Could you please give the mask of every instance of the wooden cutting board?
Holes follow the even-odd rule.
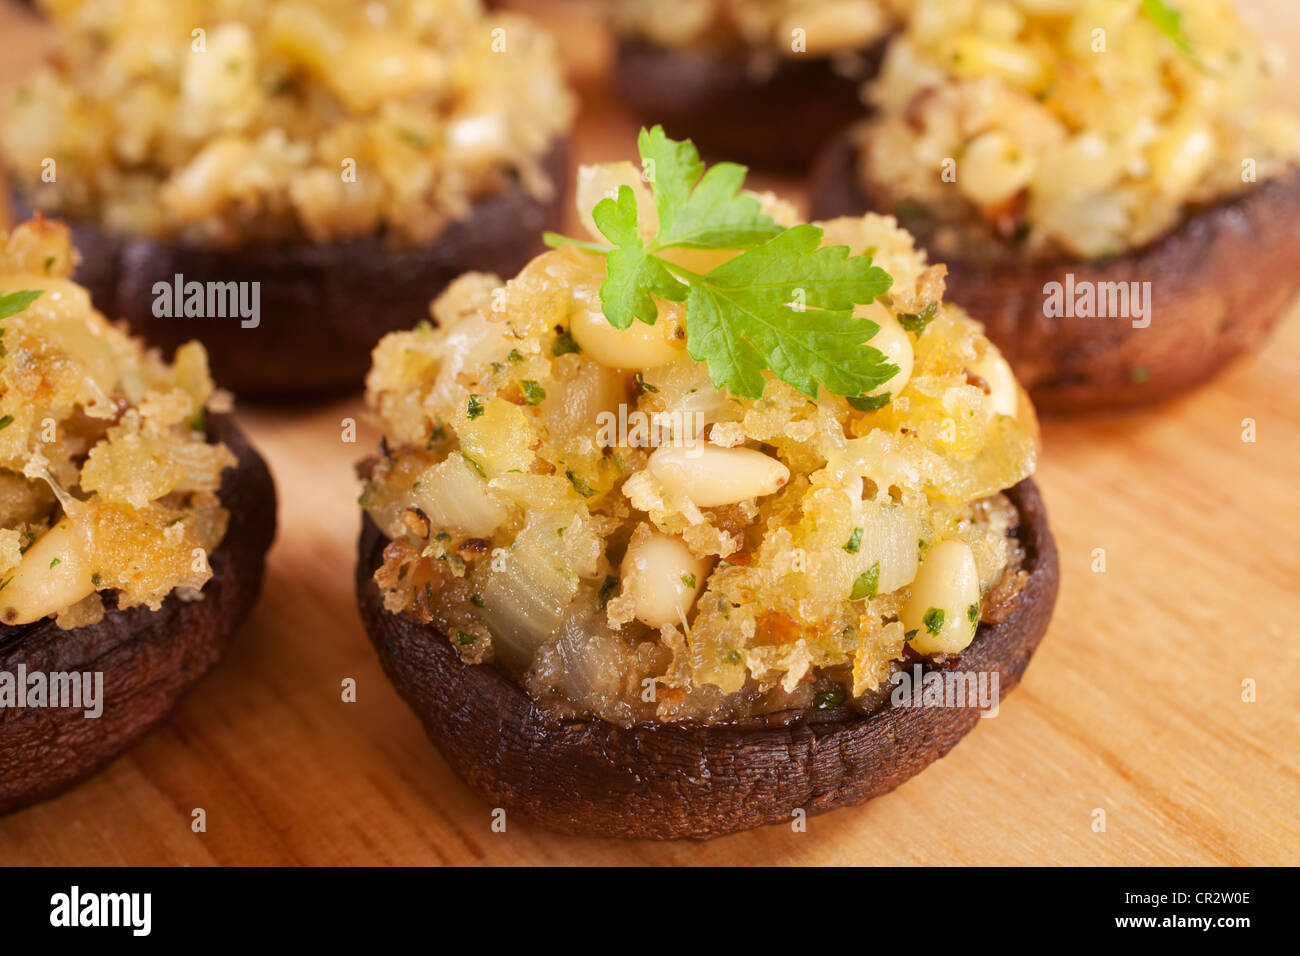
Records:
[[[1295,628],[1300,618],[1300,321],[1292,314],[1266,348],[1195,394],[1148,412],[1046,424],[1040,478],[1061,552],[1062,589],[1054,623],[1019,688],[952,753],[895,792],[872,803],[810,819],[805,833],[778,826],[702,844],[657,844],[566,838],[511,821],[503,834],[491,830],[490,808],[452,775],[381,672],[354,608],[351,580],[359,521],[352,465],[375,445],[358,399],[303,409],[240,408],[241,420],[272,465],[281,495],[280,527],[261,602],[228,657],[160,729],[97,777],[58,799],[0,820],[0,864],[890,864],[1297,864],[1300,860],[1296,807],[1300,784],[1300,650]],[[587,21],[543,3],[572,59],[585,106],[576,137],[576,158],[585,162],[630,157],[635,127],[602,84],[608,47]],[[0,6],[0,80],[22,74],[40,54],[44,35],[24,13]],[[1255,0],[1248,14],[1300,60],[1300,9],[1284,0]],[[340,684],[351,677],[358,687],[356,703],[343,703]],[[364,421],[356,443],[342,441],[349,418]],[[206,811],[206,833],[190,829],[195,808]],[[1255,682],[1256,701],[1243,702],[1243,681]],[[1256,442],[1242,441],[1245,420],[1255,422]],[[762,181],[798,196],[794,182]],[[1094,571],[1098,548],[1105,552],[1105,572]],[[1289,96],[1300,105],[1292,71]]]

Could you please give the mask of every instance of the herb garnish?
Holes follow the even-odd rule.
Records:
[[[913,332],[918,339],[930,322],[936,317],[939,305],[938,301],[930,301],[920,313],[902,313],[897,316],[898,322],[905,330]]]
[[[0,293],[0,321],[25,310],[37,299],[44,294],[44,290],[22,290],[9,293]]]
[[[893,279],[866,256],[850,256],[847,246],[820,248],[824,230],[807,224],[784,228],[762,212],[757,199],[740,194],[747,169],[734,163],[717,163],[706,171],[692,142],[671,140],[658,126],[641,132],[637,143],[651,184],[659,232],[647,242],[638,230],[639,212],[633,188],[621,185],[616,198],[604,198],[591,210],[595,225],[613,246],[545,234],[548,245],[572,245],[606,257],[607,275],[600,292],[604,315],[614,328],[627,329],[635,319],[653,325],[659,316],[655,298],[684,303],[688,354],[707,363],[714,387],[727,387],[735,397],[761,398],[767,371],[813,399],[820,387],[840,396],[861,397],[885,382],[897,372],[880,351],[865,344],[878,330],[877,324],[854,314],[854,305],[869,303],[889,290]],[[734,250],[740,254],[706,273],[697,273],[661,255],[672,249]]]
[[[559,330],[551,348],[552,355],[557,357],[565,354],[581,352],[581,348],[572,337],[570,333],[564,330]]]
[[[541,403],[546,397],[546,391],[539,383],[533,380],[522,380],[521,385],[526,402],[530,406],[535,406]]]
[[[467,415],[468,419],[473,420],[481,416],[485,410],[484,400],[482,396],[471,394],[468,399],[467,406]]]
[[[923,616],[922,621],[927,631],[933,635],[938,635],[941,631],[943,627],[945,618],[945,612],[942,608],[929,607]]]
[[[1161,0],[1141,0],[1140,11],[1157,29],[1172,41],[1183,54],[1193,58],[1193,52],[1182,25],[1182,12],[1177,8]]]
[[[892,397],[890,391],[877,395],[867,395],[859,397],[851,397],[847,399],[849,405],[857,411],[876,411],[890,403]]]
[[[843,548],[846,552],[856,554],[860,549],[861,541],[863,533],[863,528],[856,526]]]
[[[868,571],[862,573],[856,580],[850,595],[850,601],[856,601],[864,599],[873,600],[877,597],[878,591],[880,568],[878,560]]]
[[[597,493],[582,477],[572,470],[566,470],[566,476],[571,484],[577,492],[585,498],[593,497]]]

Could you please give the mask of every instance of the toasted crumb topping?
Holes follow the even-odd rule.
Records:
[[[228,517],[217,497],[223,470],[236,464],[229,449],[206,438],[205,414],[228,407],[229,397],[214,390],[201,344],[183,345],[170,365],[92,308],[87,292],[70,280],[76,257],[64,224],[37,219],[0,236],[0,624],[21,624],[53,614],[62,628],[95,622],[104,614],[99,592],[115,592],[120,608],[143,604],[155,609],[175,590],[192,597],[212,575],[207,556],[223,539]]]

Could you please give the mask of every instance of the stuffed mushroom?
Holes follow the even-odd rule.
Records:
[[[454,277],[470,269],[516,270],[537,251],[536,234],[558,213],[565,142],[574,110],[551,39],[518,14],[487,15],[476,0],[276,0],[260,4],[223,0],[47,0],[59,52],[51,64],[10,91],[0,126],[0,148],[20,205],[68,219],[86,260],[77,276],[107,314],[125,317],[136,332],[169,351],[194,336],[207,344],[218,380],[241,394],[276,395],[360,386],[369,350],[398,316],[421,308]]]
[[[822,217],[872,210],[896,214],[935,259],[949,265],[949,294],[984,324],[1042,408],[1078,411],[1154,401],[1202,382],[1235,356],[1258,346],[1300,285],[1300,170],[1300,128],[1292,116],[1267,108],[1268,84],[1278,65],[1245,29],[1230,5],[1216,0],[1067,0],[1050,4],[998,2],[976,4],[919,0],[906,32],[896,40],[870,93],[876,113],[829,149],[814,176],[812,213]]]
[[[264,558],[275,528],[275,494],[268,469],[228,416],[229,396],[213,387],[201,344],[183,344],[170,364],[95,311],[86,290],[69,279],[77,262],[65,226],[38,218],[0,236],[0,814],[56,794],[101,768],[164,718],[180,697],[216,663],[260,591]],[[74,687],[88,698],[69,702],[55,689]]]
[[[653,196],[630,164],[584,170],[578,199],[595,241],[561,241],[507,282],[480,273],[457,280],[433,307],[438,323],[387,336],[376,349],[366,395],[385,432],[380,457],[366,463],[357,587],[364,620],[386,669],[452,767],[495,806],[562,832],[653,838],[704,838],[863,801],[893,788],[947,751],[977,720],[976,708],[915,706],[898,694],[902,682],[981,674],[1004,694],[1016,683],[1046,628],[1055,597],[1057,562],[1042,503],[1031,481],[1039,446],[1034,410],[997,349],[961,309],[943,302],[944,268],[928,265],[893,219],[872,215],[807,226],[779,199],[737,193],[737,169],[718,165],[702,178],[692,146],[643,133],[642,153],[658,167]]]

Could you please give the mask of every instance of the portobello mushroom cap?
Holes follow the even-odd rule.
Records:
[[[948,266],[946,298],[965,307],[1003,352],[1040,411],[1073,412],[1129,407],[1158,401],[1203,383],[1239,355],[1258,348],[1300,288],[1300,169],[1293,167],[1283,176],[1259,183],[1245,193],[1191,212],[1172,232],[1141,248],[1102,260],[1058,259],[1007,264],[975,262],[949,256],[937,257]],[[810,187],[810,218],[820,220],[872,211],[892,215],[895,210],[858,180],[858,150],[847,132],[828,146],[813,170]],[[1069,273],[1076,284],[1150,283],[1148,327],[1135,328],[1129,318],[1052,317],[1044,313],[1048,283],[1065,283]]]
[[[614,81],[623,98],[641,115],[663,125],[669,136],[692,139],[703,152],[761,167],[792,170],[805,170],[827,140],[847,123],[866,113],[859,94],[861,84],[877,72],[887,43],[883,39],[857,54],[850,67],[838,68],[830,57],[772,55],[775,62],[766,70],[756,67],[750,56],[742,52],[726,54],[666,49],[633,38],[619,41],[614,66]]]
[[[537,200],[516,183],[502,193],[478,200],[468,218],[452,223],[430,243],[412,248],[393,245],[382,235],[322,244],[304,241],[223,248],[117,235],[97,224],[67,219],[74,245],[83,255],[74,279],[89,290],[95,306],[106,315],[126,318],[132,331],[171,355],[178,346],[196,337],[206,345],[214,380],[241,396],[272,400],[359,389],[369,367],[371,350],[384,334],[409,327],[410,315],[427,315],[429,303],[454,279],[471,270],[514,276],[540,250],[542,230],[560,228],[568,145],[562,141],[545,159],[544,166],[556,188],[549,200]],[[187,283],[260,283],[260,324],[244,329],[240,317],[160,317],[154,314],[156,282],[172,285],[179,274]],[[30,205],[17,193],[12,198],[18,221],[31,216]]]
[[[106,612],[101,622],[61,631],[49,617],[23,626],[0,626],[0,671],[16,675],[19,664],[32,672],[103,672],[102,715],[97,718],[84,717],[84,708],[0,708],[0,815],[61,793],[95,773],[163,721],[182,696],[219,661],[237,627],[249,615],[261,589],[265,555],[275,534],[276,493],[268,467],[228,415],[208,416],[208,437],[225,443],[237,458],[237,466],[225,473],[219,497],[230,515],[226,536],[209,558],[213,574],[203,589],[203,600],[187,601],[174,594],[166,598],[158,612],[142,606],[119,610],[110,595],[105,596]]]
[[[723,725],[645,723],[626,728],[595,719],[570,719],[554,716],[490,664],[467,665],[443,632],[386,610],[373,576],[386,539],[367,516],[360,536],[357,587],[362,618],[385,670],[453,769],[491,804],[519,818],[563,833],[653,839],[706,839],[767,824],[790,822],[797,808],[811,815],[865,801],[890,791],[948,752],[980,719],[975,708],[884,706],[865,716],[846,707],[817,711],[790,711]],[[941,663],[926,661],[924,668],[997,673],[1002,697],[1017,684],[1048,625],[1059,585],[1057,556],[1039,491],[1028,479],[1007,492],[1021,515],[1018,536],[1026,552],[1027,581],[1008,617],[997,625],[981,624],[969,648]]]

